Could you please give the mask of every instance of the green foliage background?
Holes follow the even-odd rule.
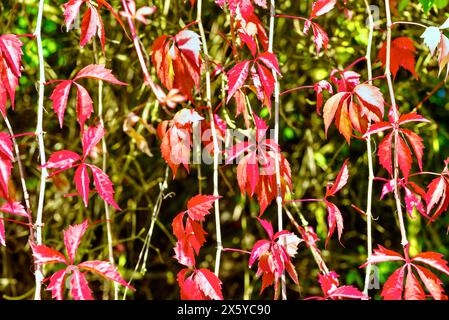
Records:
[[[143,86],[143,78],[132,44],[118,24],[107,11],[102,10],[106,31],[106,56],[89,43],[83,50],[79,46],[79,30],[66,31],[63,27],[63,1],[47,0],[44,13],[43,39],[47,80],[70,78],[83,67],[95,62],[95,55],[121,80],[130,83],[127,87],[104,86],[104,114],[107,132],[108,154],[107,172],[115,185],[116,198],[123,211],[113,213],[114,255],[124,279],[129,279],[137,261],[165,172],[166,166],[160,155],[159,141],[151,128],[170,116],[157,104],[149,89]],[[292,198],[322,197],[327,181],[333,180],[345,158],[350,158],[350,183],[336,198],[345,220],[345,231],[340,244],[335,238],[324,249],[324,239],[327,232],[325,207],[315,203],[300,206],[299,210],[317,230],[324,259],[330,268],[340,274],[342,282],[362,287],[363,270],[358,268],[366,258],[365,220],[350,204],[365,208],[367,184],[367,160],[364,141],[353,140],[350,147],[333,126],[326,139],[322,118],[315,113],[314,91],[300,91],[281,97],[281,146],[292,167],[293,189]],[[316,21],[330,34],[329,50],[317,55],[311,37],[302,34],[302,22],[280,19],[276,21],[275,48],[282,69],[281,90],[314,83],[328,77],[332,68],[344,68],[366,53],[368,32],[365,22],[367,17],[363,1],[348,1],[347,7],[352,13],[352,19],[345,18],[343,1],[338,1],[338,7]],[[412,111],[437,85],[441,86],[419,110],[425,117],[434,120],[432,124],[416,126],[415,130],[425,139],[424,170],[440,172],[449,153],[449,118],[448,87],[438,75],[438,64],[420,40],[422,28],[402,25],[394,28],[392,37],[405,36],[414,39],[417,49],[416,60],[417,80],[408,72],[401,69],[394,82],[400,111]],[[136,275],[134,284],[138,291],[128,297],[135,299],[179,299],[176,275],[180,268],[173,256],[174,237],[171,233],[171,221],[176,214],[185,209],[186,201],[199,191],[197,169],[192,166],[190,175],[181,168],[176,179],[168,178],[168,188],[155,228],[145,272]],[[44,215],[44,242],[62,251],[62,230],[70,224],[78,223],[87,218],[93,221],[104,220],[104,204],[98,196],[92,196],[88,210],[84,207],[80,198],[63,196],[74,191],[71,174],[63,174],[48,182]],[[238,190],[234,166],[222,166],[220,190],[224,246],[250,250],[255,241],[266,236],[255,219],[258,213],[257,203],[241,196]],[[6,222],[8,245],[0,250],[0,292],[5,299],[30,297],[34,286],[27,228]],[[16,97],[16,109],[8,113],[16,134],[35,130],[36,118],[38,57],[34,40],[24,38],[24,70]],[[159,8],[148,26],[138,24],[138,32],[148,57],[153,41],[162,34],[174,34],[196,18],[196,10],[182,0],[149,1],[137,0],[137,7],[154,4]],[[221,273],[224,297],[229,299],[258,298],[261,282],[255,279],[255,270],[248,270],[248,257],[238,253],[224,252]],[[49,99],[53,86],[46,86],[45,141],[48,155],[57,150],[67,149],[80,152],[79,126],[76,122],[73,91],[67,109],[64,127],[60,129]],[[445,213],[435,223],[429,224],[416,213],[414,219],[406,219],[412,253],[430,250],[448,255],[449,240],[446,231],[449,224],[449,214]],[[210,56],[227,70],[233,63],[231,51],[220,34],[229,35],[229,18],[211,1],[204,1],[205,27],[208,31]],[[374,243],[400,251],[400,238],[391,195],[380,202],[381,182],[375,182],[374,197]],[[448,0],[397,0],[394,20],[413,21],[429,25],[441,25],[449,15]],[[7,0],[0,3],[0,33],[31,34],[34,29],[38,2],[31,0]],[[300,278],[300,288],[288,281],[289,297],[293,299],[320,294],[317,278],[318,271],[310,253],[302,243],[294,262]],[[39,176],[37,145],[34,136],[19,138],[34,213],[36,208]],[[78,258],[107,259],[105,223],[98,223],[85,236]],[[123,125],[131,111],[146,121],[148,125],[139,124],[134,128],[147,141],[152,157],[142,152],[134,140],[123,131]],[[202,267],[213,268],[215,250],[214,217],[210,215],[204,229],[209,232],[208,241],[197,260]],[[306,17],[310,11],[312,1],[287,0],[279,1],[277,12]],[[374,0],[380,11],[380,27],[374,32],[373,59],[385,38],[384,6]],[[244,126],[241,118],[235,118],[235,107],[233,103],[221,109],[220,115],[228,120],[228,125]],[[92,276],[92,286],[98,298],[109,298],[110,285]],[[202,165],[202,187],[204,193],[212,193],[212,166]],[[215,106],[223,99],[222,79],[218,78],[213,84]],[[396,265],[383,264],[379,267],[382,283]],[[97,83],[88,81],[87,86],[97,107]],[[261,110],[256,99],[250,100],[255,111],[269,120],[268,110]],[[17,197],[21,198],[17,167],[13,179]],[[354,69],[366,79],[366,66],[362,61]],[[272,205],[263,216],[275,222],[275,211]],[[268,10],[257,9],[262,21],[267,26]],[[374,63],[374,76],[382,75],[383,69],[378,61]],[[375,174],[386,178],[386,172],[378,167],[376,158]],[[272,298],[274,291],[270,287],[260,298]],[[385,80],[377,80],[376,84],[387,94]],[[241,58],[251,57],[245,47],[239,53]],[[424,186],[429,178],[416,178],[416,182]],[[119,10],[121,1],[111,0],[113,7]]]

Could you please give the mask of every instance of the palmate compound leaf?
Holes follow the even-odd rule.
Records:
[[[106,279],[127,287],[134,291],[134,288],[126,283],[118,272],[116,268],[106,261],[88,261],[77,264],[79,265],[74,264],[75,256],[81,240],[88,227],[88,222],[86,219],[83,223],[70,226],[64,231],[64,244],[66,248],[69,259],[67,260],[63,254],[51,248],[44,245],[38,245],[30,242],[35,263],[41,265],[60,263],[66,265],[65,269],[59,270],[43,281],[50,280],[47,290],[51,291],[54,299],[60,300],[64,299],[63,293],[66,283],[65,278],[70,275],[70,293],[75,300],[92,300],[93,297],[84,273],[80,270],[86,270],[99,275]]]
[[[344,78],[341,80],[333,79],[342,91],[338,92],[326,101],[323,110],[323,116],[326,136],[332,122],[334,122],[337,128],[349,143],[352,136],[353,129],[365,135],[369,120],[376,121],[380,121],[384,114],[384,100],[382,94],[378,88],[372,85],[366,84],[358,84],[358,76],[354,86]],[[340,81],[344,83],[339,84]]]
[[[393,131],[387,134],[379,145],[378,154],[380,164],[393,176],[393,147],[395,147],[398,153],[398,161],[399,167],[405,179],[407,180],[412,166],[412,154],[409,145],[412,147],[420,169],[422,170],[422,160],[424,147],[421,137],[415,133],[409,130],[399,127],[402,125],[413,122],[430,122],[430,121],[419,115],[414,112],[400,116],[396,124],[387,122],[379,122],[371,125],[368,130],[365,136],[389,130]],[[397,140],[395,137],[397,134]]]
[[[191,100],[193,99],[192,92],[193,88],[200,89],[200,77],[202,62],[200,55],[200,38],[195,32],[188,30],[182,30],[173,37],[165,35],[161,36],[154,41],[151,54],[152,63],[155,65],[157,74],[162,83],[168,90],[177,89]]]
[[[390,63],[390,69],[392,73],[394,78],[395,78],[400,66],[412,73],[417,80],[418,78],[415,69],[415,56],[416,50],[412,39],[405,37],[400,37],[395,39],[391,42]],[[384,68],[386,64],[386,42],[384,42],[379,52],[378,57]]]
[[[161,147],[160,145],[161,153],[163,158],[173,171],[173,179],[175,179],[178,168],[182,164],[187,171],[189,171],[190,158],[192,143],[192,135],[193,125],[205,119],[201,116],[193,109],[184,108],[176,113],[172,120],[168,121],[168,120],[163,121],[158,125],[157,130],[158,135],[161,140]]]
[[[81,24],[80,46],[83,47],[97,34],[103,50],[105,49],[105,29],[103,21],[99,11],[103,6],[107,8],[124,30],[124,25],[119,16],[108,2],[104,0],[97,0],[97,7],[89,0],[71,0],[63,4],[64,8],[64,23],[68,32],[71,29],[80,13],[81,5],[86,4],[87,8],[82,19]]]
[[[274,90],[275,81],[272,72],[274,72],[279,76],[281,76],[279,64],[275,55],[269,52],[264,52],[252,60],[245,60],[238,63],[227,72],[228,88],[227,102],[244,86],[247,79],[249,76],[251,78],[253,87],[255,88],[257,98],[271,110],[271,96]]]
[[[449,276],[449,269],[447,265],[447,261],[443,260],[443,255],[435,252],[424,252],[417,255],[413,258],[405,258],[397,252],[387,249],[380,245],[374,251],[373,255],[359,268],[362,268],[369,264],[375,264],[390,261],[401,261],[405,264],[393,272],[385,283],[381,295],[386,300],[423,300],[427,298],[421,284],[413,271],[417,272],[419,277],[429,293],[431,294],[434,299],[448,299],[444,294],[444,290],[438,277],[428,269],[416,263],[420,263],[438,270],[443,273]],[[408,251],[408,246],[403,249]]]
[[[269,240],[260,240],[256,242],[252,249],[249,261],[249,267],[251,268],[254,263],[258,261],[257,277],[262,275],[262,285],[260,293],[264,292],[264,289],[274,283],[275,295],[275,299],[279,294],[279,280],[284,271],[286,271],[294,282],[298,284],[298,277],[294,266],[291,260],[296,254],[299,243],[303,241],[294,234],[286,230],[283,230],[273,234],[273,229],[272,225],[269,221],[258,218],[258,220],[269,236]]]
[[[190,199],[187,204],[187,210],[178,214],[173,220],[172,225],[173,234],[177,237],[177,242],[174,249],[175,253],[175,259],[177,259],[179,263],[189,267],[195,265],[195,253],[198,254],[200,249],[206,241],[205,236],[207,234],[201,226],[200,222],[204,221],[204,217],[208,215],[214,201],[220,198],[220,196],[203,195],[199,194]],[[184,217],[187,216],[186,221],[184,225]]]
[[[77,92],[77,99],[76,103],[77,119],[80,125],[81,130],[84,130],[84,124],[86,120],[90,118],[93,111],[93,101],[85,87],[77,82],[83,79],[91,79],[104,81],[112,84],[126,86],[127,84],[118,80],[112,73],[110,69],[105,68],[105,66],[100,64],[91,64],[80,70],[74,78],[70,80],[54,80],[47,83],[47,84],[51,84],[55,82],[58,82],[53,91],[50,97],[52,101],[52,107],[56,114],[57,114],[60,126],[62,128],[64,119],[65,111],[67,107],[70,91],[73,85],[75,85]]]

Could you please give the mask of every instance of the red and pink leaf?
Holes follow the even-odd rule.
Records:
[[[112,206],[117,210],[121,210],[117,203],[115,202],[114,197],[114,192],[113,185],[108,175],[99,168],[93,165],[89,164],[89,168],[91,169],[94,180],[94,184],[98,193],[103,200],[107,203]]]
[[[35,263],[40,265],[47,264],[54,264],[59,263],[68,264],[68,263],[65,256],[61,253],[55,250],[44,245],[38,245],[30,242],[30,245],[33,252],[33,255]]]
[[[72,270],[72,274],[70,284],[71,285],[70,292],[74,299],[77,300],[92,300],[94,299],[92,295],[91,289],[89,288],[87,280],[85,279],[85,275],[79,270],[77,268],[73,268]]]
[[[204,217],[209,214],[215,200],[219,199],[221,196],[204,195],[200,194],[193,197],[188,201],[187,206],[188,209],[187,212],[189,216],[192,220],[199,221],[204,221]]]
[[[88,227],[88,222],[86,219],[83,223],[70,226],[63,232],[64,236],[64,244],[66,248],[69,259],[71,264],[73,264],[80,242]]]

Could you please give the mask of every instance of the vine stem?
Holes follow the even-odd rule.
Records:
[[[29,216],[28,217],[30,228],[30,240],[34,243],[34,234],[32,220],[32,213],[30,203],[28,190],[27,189],[25,176],[20,154],[20,150],[16,140],[16,136],[13,131],[12,127],[7,116],[5,114],[4,119],[5,123],[11,137],[13,145],[16,158],[16,161],[18,165],[21,184],[25,205],[26,210]]]
[[[44,141],[43,122],[45,85],[45,69],[43,51],[41,33],[44,6],[45,0],[39,0],[39,6],[36,27],[34,34],[37,43],[39,66],[39,80],[38,101],[37,120],[36,133],[38,141],[38,145],[40,161],[42,167],[46,162],[45,146]],[[37,212],[35,226],[35,236],[36,244],[41,245],[42,243],[42,220],[45,196],[46,180],[48,175],[47,168],[41,167],[40,185],[39,192]],[[37,300],[41,300],[41,289],[43,277],[41,265],[35,268],[35,285],[36,283],[34,299]]]
[[[106,230],[107,236],[108,258],[111,265],[115,266],[113,251],[112,226],[112,222],[110,213],[109,206],[106,201],[103,201],[105,206]],[[98,115],[100,123],[104,129],[103,106],[103,81],[100,80],[98,83]],[[106,173],[107,163],[107,156],[108,152],[106,140],[105,136],[103,136],[102,141],[102,152],[103,156],[102,161],[102,170]],[[98,50],[97,51],[96,40],[93,43],[95,61],[97,64],[99,63]],[[114,300],[118,300],[118,295],[119,291],[118,284],[114,281]]]
[[[367,201],[366,208],[367,230],[367,258],[369,259],[372,254],[372,195],[374,176],[372,153],[371,138],[369,134],[366,139],[366,143],[368,164],[368,180]],[[373,79],[372,70],[371,53],[373,36],[374,24],[374,20],[370,8],[368,1],[364,0],[367,11],[369,18],[369,32],[367,49],[366,56],[366,60],[368,72],[368,83],[371,84]],[[365,271],[365,280],[363,292],[367,296],[370,283],[370,277],[372,268],[372,264],[368,264]]]
[[[282,201],[281,181],[280,172],[280,161],[279,152],[275,152],[275,164],[276,180],[277,192],[276,199],[277,207],[278,229],[280,232],[283,228]],[[275,121],[274,130],[274,139],[276,144],[279,145],[279,119],[280,97],[280,89],[277,75],[274,69],[272,72],[275,81],[274,100],[275,109],[274,112]],[[273,54],[274,31],[275,9],[275,0],[270,0],[270,9],[269,32],[269,42],[268,51]],[[285,300],[287,299],[286,287],[286,283],[285,272],[282,273],[281,280],[281,289],[282,299]]]
[[[393,114],[393,118],[395,122],[399,119],[399,112],[396,103],[393,85],[390,68],[391,54],[392,23],[390,7],[389,1],[387,0],[384,2],[385,6],[387,22],[387,37],[386,60],[386,65],[385,74],[387,80]],[[401,243],[404,247],[408,245],[408,241],[406,232],[405,227],[404,218],[401,205],[399,187],[398,181],[399,175],[399,159],[397,149],[396,147],[398,143],[399,134],[398,130],[394,130],[394,157],[394,194],[399,223],[400,230],[401,234]]]
[[[148,255],[148,252],[150,248],[152,236],[154,229],[155,224],[161,208],[162,203],[165,197],[165,192],[168,187],[169,167],[167,166],[165,170],[165,173],[163,182],[159,184],[160,191],[155,204],[153,208],[149,230],[145,237],[143,246],[139,254],[137,263],[129,280],[128,285],[130,285],[134,278],[140,265],[142,272],[144,272]],[[123,300],[126,300],[126,296],[129,289],[126,286],[123,296]]]
[[[395,25],[403,24],[404,25],[409,25],[418,26],[423,28],[427,28],[427,26],[423,24],[415,22],[405,21],[397,21],[391,24],[392,26]]]
[[[218,187],[218,178],[219,174],[218,170],[219,158],[219,148],[216,127],[211,101],[211,87],[209,55],[204,27],[202,21],[202,0],[197,0],[197,19],[202,45],[204,57],[206,84],[206,99],[211,126],[211,131],[214,149],[213,160],[213,195],[217,197],[219,196]],[[223,249],[222,242],[220,215],[219,202],[218,198],[214,201],[215,220],[217,244],[214,273],[218,278],[220,266],[221,254]]]
[[[317,248],[314,246],[308,246],[317,265],[321,273],[325,274],[325,275],[329,273],[329,270],[325,262]],[[299,234],[303,234],[301,226],[296,222],[296,221],[289,210],[286,207],[285,210],[286,214],[290,221],[295,227],[298,230]],[[302,214],[300,214],[301,223],[303,228],[305,228],[308,226],[308,222]],[[296,205],[295,208],[297,209]]]
[[[127,14],[127,18],[128,24],[130,29],[133,42],[138,58],[138,60],[144,75],[144,83],[150,86],[151,89],[159,101],[164,101],[165,95],[161,88],[157,85],[152,80],[145,62],[142,50],[137,33],[135,25],[133,21],[131,13],[126,0],[121,0],[123,8]]]

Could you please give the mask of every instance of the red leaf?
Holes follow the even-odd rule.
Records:
[[[223,300],[223,296],[221,290],[221,285],[222,283],[218,277],[212,272],[207,269],[204,268],[196,270],[195,281],[200,289],[204,294],[206,296],[214,300]]]
[[[188,267],[192,267],[195,266],[195,260],[194,251],[193,249],[186,241],[178,240],[175,247],[174,246],[175,255],[174,257],[179,263]]]
[[[329,298],[334,299],[360,299],[365,300],[369,298],[358,289],[352,286],[342,286],[340,287],[335,289],[329,294]]]
[[[63,232],[64,236],[64,244],[66,248],[69,259],[71,264],[73,264],[81,239],[85,233],[88,227],[88,221],[86,220],[81,224],[77,224],[69,227]]]
[[[402,296],[404,279],[405,266],[403,266],[392,273],[388,279],[385,283],[382,290],[381,295],[385,300],[402,300]]]
[[[273,240],[273,229],[272,224],[268,221],[263,219],[257,218],[259,222],[267,233],[268,236],[270,240]]]
[[[326,201],[327,210],[328,216],[328,222],[329,228],[326,240],[326,247],[329,240],[332,236],[335,230],[335,228],[337,228],[338,236],[339,241],[340,241],[343,230],[343,219],[342,215],[340,211],[336,205],[330,202]]]
[[[105,133],[103,126],[101,123],[100,123],[95,126],[92,126],[83,132],[82,140],[83,150],[83,157],[84,159],[90,154],[92,150],[100,141],[103,137]]]
[[[392,160],[392,143],[393,133],[389,133],[382,141],[379,145],[378,154],[379,159],[379,163],[391,174],[389,175],[393,175]]]
[[[73,80],[75,81],[84,78],[88,78],[92,79],[105,81],[113,84],[126,86],[128,84],[118,80],[112,73],[112,70],[105,68],[105,66],[101,64],[90,64],[79,71]]]
[[[11,174],[12,167],[13,167],[11,159],[7,158],[2,154],[0,154],[0,185],[1,191],[3,191],[4,196],[8,197],[9,195],[9,190],[8,185]]]
[[[334,118],[337,111],[348,97],[349,96],[347,92],[341,92],[334,95],[326,101],[323,111],[323,115],[325,127],[325,133],[327,137],[327,135],[328,129]]]
[[[0,207],[0,211],[3,212],[14,215],[25,217],[29,217],[29,214],[24,207],[20,202],[7,202]]]
[[[368,264],[374,264],[389,261],[405,261],[403,257],[398,253],[394,251],[387,249],[384,247],[378,244],[378,248],[373,250],[375,251],[363,266],[362,264],[361,268],[365,267]]]
[[[93,297],[87,281],[85,278],[84,274],[77,269],[78,268],[73,268],[72,270],[72,274],[70,283],[71,287],[70,290],[71,294],[75,300],[93,300]]]
[[[107,174],[97,167],[93,165],[89,164],[88,165],[92,172],[96,189],[101,198],[107,203],[112,206],[117,210],[121,210],[117,204],[114,199],[114,192],[113,185]]]
[[[13,149],[13,144],[11,138],[9,134],[4,132],[0,132],[0,154],[9,159],[12,161],[14,160]]]
[[[248,76],[248,74],[250,62],[249,60],[245,60],[241,62],[236,64],[232,69],[227,72],[228,84],[228,94],[226,103],[229,103],[229,101],[238,89],[240,89],[244,84]]]
[[[30,246],[31,246],[33,252],[33,256],[36,264],[41,264],[39,265],[48,264],[54,264],[59,263],[68,264],[68,263],[64,255],[57,251],[44,245],[38,245],[30,242]]]
[[[63,293],[64,288],[67,269],[63,269],[56,272],[50,277],[50,280],[49,284],[46,289],[47,290],[51,291],[52,295],[52,298],[58,300],[64,300]]]
[[[22,62],[22,56],[23,54],[22,49],[23,43],[19,39],[19,37],[13,34],[5,34],[0,37],[0,49],[1,55],[5,61],[7,66],[7,67],[17,79],[21,76]]]
[[[433,179],[429,185],[428,184],[428,189],[426,194],[425,199],[427,206],[427,214],[430,214],[430,212],[434,206],[438,205],[433,218],[435,218],[441,214],[441,213],[447,209],[449,203],[448,190],[448,184],[445,178],[442,175],[441,177]]]
[[[62,150],[60,151],[54,152],[50,157],[44,167],[48,169],[59,169],[64,170],[73,167],[75,163],[81,160],[80,156],[76,153],[68,150]]]
[[[379,88],[369,84],[359,84],[354,89],[354,93],[356,96],[362,109],[362,116],[367,115],[369,119],[376,121],[382,120],[384,113],[384,106],[385,102],[382,94]]]
[[[314,18],[322,15],[332,10],[336,4],[337,0],[318,0],[313,3],[312,4],[312,10],[309,19],[313,19]]]
[[[84,269],[95,273],[103,277],[108,280],[113,281],[134,291],[136,290],[126,282],[121,276],[116,267],[112,265],[106,261],[100,261],[94,260],[96,261],[87,261],[79,264],[78,266],[80,269]]]
[[[443,259],[443,255],[439,253],[433,252],[422,252],[414,257],[412,260],[414,262],[420,262],[432,267],[446,274],[447,275],[449,275],[449,269],[447,265],[448,263],[447,261]]]
[[[412,158],[411,153],[409,148],[401,136],[398,136],[398,138],[396,146],[398,155],[398,159],[399,167],[401,170],[403,174],[406,181],[408,177],[411,169],[412,163]]]
[[[174,36],[174,41],[176,42],[177,46],[181,51],[190,61],[196,65],[196,67],[200,67],[201,63],[200,56],[201,44],[199,35],[192,31],[188,30],[183,30]]]
[[[414,152],[417,159],[420,170],[422,171],[422,158],[424,153],[423,150],[424,149],[423,140],[420,136],[413,132],[409,130],[403,129],[399,130],[405,135],[413,149]]]
[[[420,284],[415,276],[411,271],[409,268],[409,272],[407,274],[405,288],[404,300],[425,300],[425,294]]]
[[[6,246],[5,232],[4,223],[2,219],[0,219],[0,243],[1,245]]]
[[[86,164],[83,163],[76,169],[74,177],[76,188],[83,201],[86,208],[88,207],[88,199],[89,195],[90,179],[88,173]]]
[[[329,82],[325,80],[321,80],[321,81],[315,84],[314,87],[316,94],[317,105],[316,106],[317,114],[320,115],[320,111],[322,106],[323,101],[323,97],[322,92],[325,90],[329,92],[331,94],[333,94],[333,90],[332,86]]]
[[[326,192],[326,196],[332,196],[334,195],[346,185],[349,178],[349,174],[348,167],[347,162],[348,164],[348,159],[347,159],[342,166],[331,188]]]
[[[441,280],[434,274],[428,269],[418,265],[413,265],[426,288],[435,300],[446,300],[447,298],[444,294],[444,290],[442,286],[443,284]]]
[[[409,71],[414,75],[416,79],[418,78],[415,69],[415,58],[414,56],[416,52],[413,42],[410,38],[404,37],[400,37],[395,39],[391,42],[391,48],[390,53],[391,57],[390,62],[390,68],[393,75],[395,78],[400,66],[401,67]],[[378,59],[381,61],[384,68],[386,64],[386,43],[385,41],[378,55]]]
[[[181,300],[204,300],[204,296],[199,289],[197,284],[194,280],[195,273],[192,273],[186,280],[186,274],[192,271],[190,270],[192,269],[186,268],[177,273],[177,279],[180,289],[180,296]]]
[[[254,245],[252,249],[249,261],[249,267],[251,268],[255,261],[257,260],[263,255],[269,251],[271,245],[270,241],[266,240],[258,240]]]
[[[86,1],[84,0],[70,0],[70,1],[64,4],[64,18],[65,16],[64,22],[68,31],[71,27],[79,13],[81,5]]]
[[[98,20],[102,18],[98,15],[97,9],[91,5],[89,4],[86,12],[83,17],[81,25],[80,47],[82,48],[94,37],[96,32],[97,32],[97,28],[100,22]]]
[[[192,220],[199,221],[204,221],[204,216],[205,216],[211,213],[209,212],[213,205],[214,201],[220,198],[220,196],[204,195],[199,194],[190,199],[187,204],[187,208],[188,208],[187,212],[189,216]]]
[[[52,101],[52,107],[57,115],[61,129],[63,125],[64,116],[67,105],[69,95],[70,91],[73,81],[71,80],[64,80],[59,83],[54,89],[50,98]]]
[[[322,29],[320,25],[309,20],[305,21],[303,33],[308,34],[308,30],[312,27],[313,35],[314,35],[313,40],[316,47],[316,49],[318,55],[322,48],[327,49],[329,40],[327,33]]]
[[[278,62],[276,57],[273,53],[269,52],[264,52],[257,57],[257,61],[258,60],[262,62],[270,69],[274,71],[280,76],[281,76],[281,72],[280,71]]]
[[[404,199],[406,203],[406,209],[410,217],[412,217],[413,212],[413,208],[416,207],[416,208],[422,215],[427,216],[426,211],[421,200],[413,193],[412,193],[410,189],[406,187],[404,187],[405,195]]]
[[[379,122],[375,123],[372,123],[369,128],[365,135],[365,136],[370,135],[376,133],[382,132],[386,130],[392,129],[392,125],[388,122]]]
[[[425,122],[430,123],[431,121],[416,113],[417,112],[414,112],[406,114],[400,116],[398,122],[399,125],[401,125],[412,122]]]
[[[93,111],[93,102],[87,90],[82,86],[75,82],[75,84],[77,88],[77,103],[76,107],[77,115],[77,119],[80,125],[81,130],[83,131],[84,129],[84,124],[86,120],[90,118]]]

